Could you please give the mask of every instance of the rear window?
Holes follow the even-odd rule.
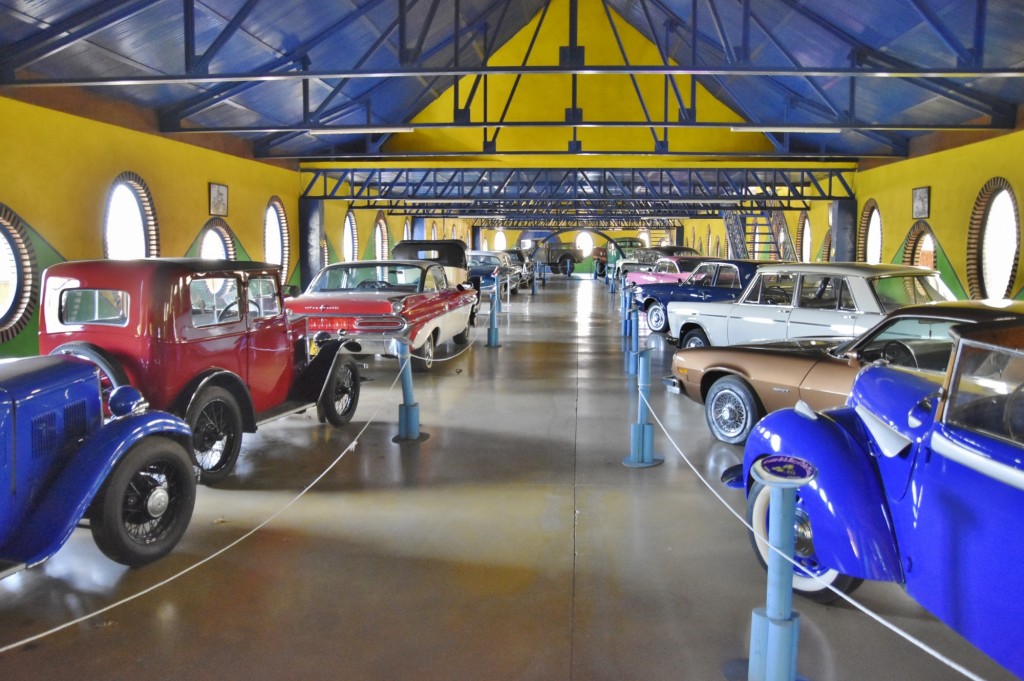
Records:
[[[129,298],[127,291],[105,289],[69,289],[61,293],[59,317],[63,324],[90,324],[122,326],[127,325]]]
[[[198,328],[224,323],[236,322],[241,319],[241,313],[239,309],[239,289],[238,282],[235,278],[208,277],[193,280],[190,284],[191,317],[193,325]]]

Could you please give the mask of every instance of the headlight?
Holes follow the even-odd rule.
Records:
[[[404,305],[404,301],[393,301],[392,304],[392,312],[398,314],[403,310]]]

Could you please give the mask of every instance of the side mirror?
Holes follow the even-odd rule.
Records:
[[[298,296],[301,292],[299,287],[295,285],[291,284],[283,285],[282,291],[282,295],[287,298],[293,298]]]

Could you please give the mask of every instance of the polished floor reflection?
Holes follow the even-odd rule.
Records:
[[[499,317],[500,348],[488,348],[486,328],[478,326],[473,347],[414,381],[424,442],[395,445],[400,396],[395,359],[370,358],[356,419],[344,430],[318,424],[310,414],[288,417],[247,436],[236,474],[219,488],[201,488],[194,518],[183,540],[169,557],[143,569],[127,570],[103,558],[83,529],[48,563],[0,582],[0,648],[90,615],[124,599],[132,600],[0,654],[1,679],[182,679],[521,680],[730,679],[747,653],[750,613],[764,601],[765,578],[751,551],[745,530],[711,490],[739,511],[743,495],[716,482],[722,469],[738,461],[743,450],[711,439],[700,407],[653,385],[651,403],[669,436],[656,429],[655,452],[665,464],[640,470],[623,466],[637,409],[636,382],[626,376],[617,299],[598,281],[553,277],[534,295],[522,292]],[[825,607],[797,600],[802,619],[799,674],[815,681],[966,678],[847,605]],[[856,593],[862,604],[987,680],[1013,678],[891,585],[867,584]],[[673,348],[658,337],[650,341],[654,377],[666,374]],[[673,446],[673,440],[693,464],[696,474]],[[333,465],[303,497],[296,496]]]

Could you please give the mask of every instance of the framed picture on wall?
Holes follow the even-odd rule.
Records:
[[[913,188],[912,193],[912,217],[915,219],[924,219],[929,217],[930,205],[930,187],[925,187]]]
[[[228,216],[228,189],[227,185],[213,183],[209,183],[209,214],[215,216]]]

